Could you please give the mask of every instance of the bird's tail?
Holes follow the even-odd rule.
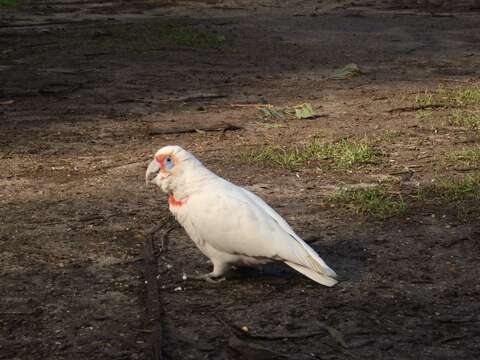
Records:
[[[315,250],[314,250],[304,241],[298,237],[296,239],[299,245],[301,245],[300,249],[302,249],[298,255],[300,259],[304,259],[304,261],[300,262],[301,265],[314,271],[332,278],[338,277],[334,270],[332,270],[318,254]]]
[[[304,266],[300,265],[287,261],[285,261],[286,264],[314,281],[323,285],[330,287],[334,285],[338,282],[336,279],[325,274],[322,274]]]

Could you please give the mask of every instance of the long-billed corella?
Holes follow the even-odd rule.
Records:
[[[336,274],[309,245],[302,240],[282,217],[259,197],[246,189],[233,184],[210,171],[193,155],[179,146],[166,146],[157,151],[146,172],[146,181],[157,185],[168,195],[169,209],[202,253],[210,259],[213,265],[213,271],[197,278],[209,280],[222,277],[234,265],[246,266],[262,264],[274,260],[281,261],[318,283],[331,287],[337,283]]]

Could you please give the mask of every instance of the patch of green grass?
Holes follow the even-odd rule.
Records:
[[[370,141],[364,139],[360,140],[345,140],[335,143],[326,143],[316,139],[305,145],[300,146],[282,147],[278,145],[268,145],[257,151],[252,152],[249,157],[252,161],[275,164],[284,168],[293,169],[299,166],[307,164],[314,161],[331,159],[336,166],[346,168],[360,164],[373,163],[381,156],[381,152],[377,149],[373,147]]]
[[[454,152],[448,155],[449,160],[453,162],[455,161],[459,161],[468,166],[473,166],[480,165],[480,146],[477,145],[476,147],[466,148],[462,149],[464,150]]]
[[[18,0],[0,0],[0,6],[4,6],[6,7],[10,6],[14,6],[18,5]]]
[[[450,103],[456,104],[460,106],[476,104],[480,104],[480,86],[475,86],[477,87],[473,87],[461,89],[454,89],[447,93],[447,97]]]
[[[257,151],[253,151],[247,156],[249,160],[278,166],[288,169],[293,169],[306,163],[311,160],[315,160],[312,155],[306,147],[293,147],[289,148],[276,145],[268,145]]]
[[[397,139],[402,135],[401,131],[393,130],[385,130],[384,132],[378,133],[370,137],[372,143],[377,143],[375,144],[382,143],[390,143]]]
[[[476,175],[468,175],[462,178],[453,178],[441,179],[438,183],[437,188],[442,198],[446,200],[455,201],[460,201],[468,199],[480,199],[480,176]]]
[[[424,199],[431,197],[438,197],[444,201],[449,202],[462,202],[468,200],[480,200],[480,174],[471,174],[460,178],[452,177],[437,179],[433,184],[421,189],[417,195],[417,198]]]
[[[390,193],[384,186],[378,186],[376,187],[368,188],[348,189],[340,190],[332,194],[328,199],[329,202],[344,205],[350,206],[354,209],[356,213],[374,217],[374,218],[383,219],[404,214],[407,210],[407,205],[401,196]]]
[[[440,104],[456,106],[462,106],[480,104],[480,86],[474,86],[459,88],[452,88],[440,87],[433,91],[426,90],[415,95],[415,103],[419,106],[428,106],[434,104]]]
[[[432,117],[433,113],[431,110],[417,110],[416,113],[416,117],[419,119],[430,119]]]
[[[343,140],[340,142],[325,146],[327,151],[333,159],[335,163],[341,166],[348,167],[359,164],[373,163],[381,154],[378,149],[374,148],[369,141],[364,140],[356,141],[351,141]]]
[[[476,130],[480,130],[480,113],[476,113],[458,110],[458,111],[453,112],[448,122],[452,125]]]
[[[178,45],[201,48],[219,48],[224,44],[225,36],[211,32],[205,29],[189,25],[172,23],[167,23],[156,21],[147,21],[140,23],[112,26],[107,34],[100,36],[97,40],[97,46],[104,48],[113,48],[126,50],[132,52],[146,52],[154,50],[160,47],[162,42],[172,43]]]
[[[424,91],[415,95],[415,103],[420,106],[424,106],[431,105],[433,102],[434,97],[434,93],[431,92],[427,90]]]

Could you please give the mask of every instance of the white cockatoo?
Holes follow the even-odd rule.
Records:
[[[169,209],[202,253],[210,259],[213,265],[213,271],[198,278],[209,280],[222,277],[233,265],[247,266],[261,264],[274,260],[281,261],[318,283],[331,287],[337,283],[336,274],[309,245],[301,239],[281,216],[260,198],[248,190],[235,185],[211,172],[193,155],[179,146],[165,146],[156,153],[146,172],[146,181],[157,185],[168,195]]]

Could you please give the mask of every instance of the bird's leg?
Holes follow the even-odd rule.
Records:
[[[225,280],[226,280],[224,276],[223,275],[228,271],[230,267],[228,264],[224,263],[217,263],[213,262],[214,267],[213,271],[209,273],[197,276],[188,276],[188,278],[195,280],[204,280],[211,283],[215,283],[217,284]]]
[[[209,273],[196,276],[188,276],[188,279],[199,280],[204,280],[210,283],[214,283],[217,284],[225,280],[226,280],[224,276],[219,277],[215,276],[213,272],[211,272]]]

